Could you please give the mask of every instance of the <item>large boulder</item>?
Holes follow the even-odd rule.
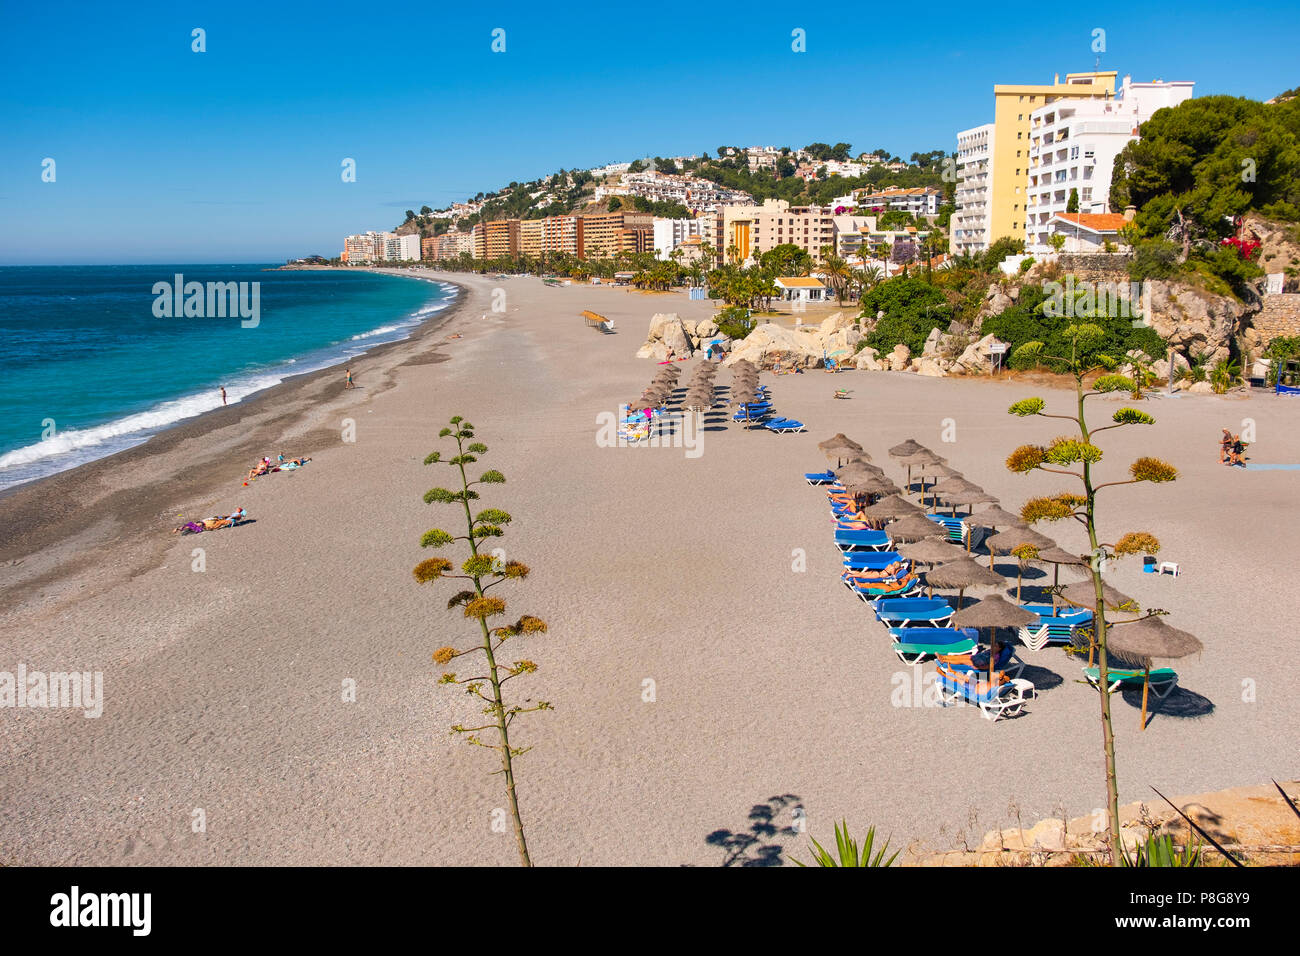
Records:
[[[939,364],[934,359],[927,357],[922,357],[916,365],[915,371],[919,375],[930,377],[943,377],[947,374]]]
[[[925,342],[922,353],[923,355],[930,356],[934,355],[938,353],[943,334],[940,329],[937,327],[932,329]]]
[[[696,324],[695,333],[700,339],[715,337],[718,331],[718,327],[715,321],[711,319],[703,319]]]
[[[991,370],[991,345],[998,341],[992,334],[988,334],[967,347],[956,361],[956,365],[961,367],[965,371],[981,372]]]
[[[845,314],[840,311],[831,315],[820,324],[820,332],[827,337],[843,329],[857,328],[857,320],[855,316]]]
[[[690,357],[693,353],[693,343],[691,337],[697,330],[693,323],[689,329],[677,313],[659,313],[651,317],[646,341],[637,353],[637,357],[642,358],[654,357],[661,362],[666,356],[670,347],[677,357]],[[658,344],[664,347],[659,349],[654,348]]]
[[[817,330],[792,329],[772,323],[766,323],[757,327],[746,337],[735,342],[733,349],[724,361],[723,365],[731,365],[743,359],[753,362],[758,368],[770,368],[777,363],[795,365],[802,368],[815,368],[822,364],[822,343]]]
[[[879,361],[879,352],[875,348],[865,347],[856,354],[853,363],[855,368],[861,370],[880,371],[886,367]]]
[[[907,369],[910,363],[910,350],[907,345],[899,342],[894,348],[887,358],[889,368],[894,371],[902,371]]]

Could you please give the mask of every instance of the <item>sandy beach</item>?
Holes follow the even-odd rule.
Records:
[[[502,546],[534,570],[527,582],[501,588],[513,611],[544,617],[550,633],[521,639],[516,652],[541,666],[513,686],[556,709],[515,723],[520,803],[538,865],[719,865],[807,858],[805,839],[785,831],[802,806],[810,833],[825,842],[841,818],[859,832],[872,824],[898,848],[949,850],[1000,826],[1090,812],[1104,803],[1096,692],[1079,682],[1081,664],[1057,649],[1020,653],[1040,694],[1025,718],[991,724],[970,708],[894,707],[898,661],[868,607],[841,586],[824,493],[801,478],[825,465],[815,443],[844,431],[899,480],[886,449],[914,436],[1015,511],[1027,497],[1068,487],[1007,472],[1003,460],[1016,445],[1057,435],[1052,422],[1009,417],[1010,402],[1037,393],[1064,412],[1073,394],[1038,383],[924,378],[904,373],[763,375],[778,411],[809,424],[802,435],[707,429],[697,458],[678,448],[602,448],[597,418],[638,395],[658,368],[634,357],[652,313],[711,316],[712,304],[600,286],[545,287],[539,280],[426,273],[462,286],[459,302],[411,339],[376,349],[352,364],[359,389],[343,391],[341,367],[290,380],[259,397],[171,429],[135,448],[0,497],[0,669],[103,671],[104,715],[29,709],[0,713],[0,864],[515,864],[513,836],[491,830],[492,811],[505,803],[493,755],[450,736],[448,726],[475,713],[466,695],[438,685],[433,649],[473,637],[462,616],[445,608],[451,585],[416,586],[420,534],[455,517],[420,497],[447,476],[422,464],[450,415],[466,415],[509,483],[485,489],[483,503],[515,515]],[[1136,694],[1114,696],[1121,802],[1300,776],[1300,661],[1289,646],[1300,470],[1235,470],[1216,464],[1219,431],[1254,420],[1253,463],[1300,464],[1299,405],[1270,395],[1153,397],[1143,404],[1158,425],[1106,432],[1107,476],[1119,480],[1136,455],[1162,456],[1182,472],[1174,485],[1121,487],[1102,493],[1102,531],[1151,530],[1180,576],[1142,574],[1140,558],[1119,563],[1109,582],[1204,641],[1202,656],[1176,662],[1182,685],[1139,734]],[[239,507],[256,520],[238,529],[182,538],[167,533],[180,520]],[[240,484],[255,459],[280,452],[312,456],[309,467]],[[1079,526],[1041,526],[1068,549],[1086,550]],[[615,319],[617,334],[595,333],[579,315],[586,308]],[[491,311],[496,288],[505,289],[505,313]],[[344,681],[356,681],[357,701],[342,701]],[[1121,404],[1095,399],[1096,416]]]

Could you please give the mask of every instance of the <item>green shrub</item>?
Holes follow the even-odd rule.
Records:
[[[746,316],[748,311],[744,307],[730,306],[719,311],[714,319],[719,329],[719,333],[734,340],[744,339],[752,331],[753,319]]]
[[[1131,280],[1140,282],[1150,279],[1174,279],[1188,271],[1184,265],[1178,262],[1182,249],[1175,243],[1161,239],[1153,239],[1140,242],[1135,246],[1134,255],[1128,267]]]
[[[1031,256],[1022,260],[1019,266],[1019,273],[1022,275],[1027,272],[1032,268],[1036,260]]]

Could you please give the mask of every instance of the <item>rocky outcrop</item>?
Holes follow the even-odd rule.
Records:
[[[1146,284],[1149,290],[1150,314],[1143,316],[1151,328],[1184,356],[1204,356],[1208,367],[1213,367],[1230,356],[1234,338],[1242,326],[1243,319],[1255,310],[1234,299],[1210,294],[1190,286],[1162,280],[1149,280]]]
[[[731,364],[742,359],[752,362],[760,368],[771,368],[774,364],[793,365],[802,368],[816,368],[824,365],[824,358],[833,357],[842,362],[852,363],[857,347],[863,338],[855,317],[837,312],[817,326],[797,326],[792,328],[774,323],[766,323],[757,327],[746,338],[736,341],[724,364]]]
[[[658,361],[663,361],[671,351],[675,357],[690,357],[699,343],[695,323],[685,323],[677,313],[659,313],[651,318],[646,341],[637,352],[637,358],[652,358]]]

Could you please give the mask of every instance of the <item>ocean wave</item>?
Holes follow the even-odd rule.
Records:
[[[168,427],[222,407],[219,385],[208,390],[161,402],[146,410],[124,416],[96,426],[57,432],[41,441],[0,454],[0,490],[51,475],[137,445]],[[442,299],[411,314],[405,321],[387,324],[353,336],[345,343],[281,361],[271,368],[245,374],[226,384],[227,404],[233,405],[292,376],[307,374],[359,356],[381,342],[367,342],[363,348],[349,344],[388,335],[391,342],[404,339],[425,320],[448,306],[448,300]]]

